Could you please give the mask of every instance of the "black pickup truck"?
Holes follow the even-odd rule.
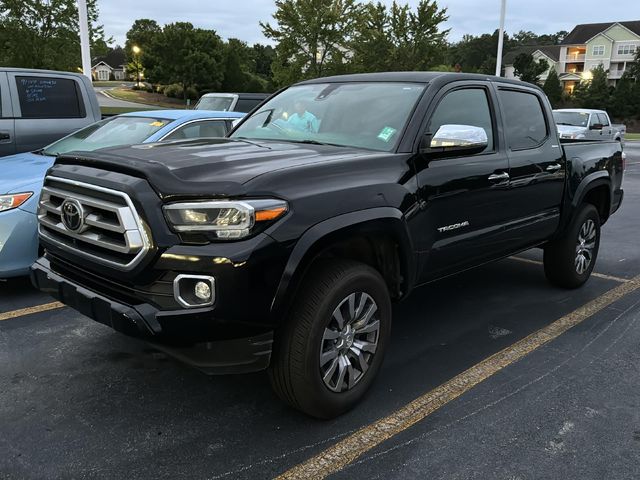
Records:
[[[32,266],[32,281],[37,287],[86,315],[121,332],[146,339],[159,348],[214,374],[268,369],[274,390],[285,402],[315,417],[330,418],[348,410],[362,397],[379,371],[390,336],[392,303],[404,299],[419,285],[534,247],[543,247],[545,276],[558,287],[575,288],[587,281],[597,259],[601,225],[621,206],[624,156],[618,141],[560,143],[549,103],[541,90],[529,84],[487,76],[444,73],[410,72],[354,75],[317,79],[295,84],[266,101],[246,117],[226,139],[210,139],[107,149],[59,158],[46,177],[39,210],[40,237],[47,253]]]

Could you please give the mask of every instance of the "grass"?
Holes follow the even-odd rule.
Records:
[[[124,88],[117,88],[109,90],[108,94],[114,98],[125,101],[139,103],[146,105],[165,108],[186,108],[182,100],[170,98],[158,93],[150,93],[145,91],[135,90]]]
[[[627,133],[629,132],[625,133],[625,140],[637,141],[640,140],[640,133]]]
[[[117,115],[125,113],[140,111],[147,111],[153,109],[147,108],[142,104],[139,108],[119,107],[109,107],[101,106],[101,113],[104,115]]]
[[[125,82],[123,81],[93,81],[92,83],[94,87],[117,87],[121,86]]]

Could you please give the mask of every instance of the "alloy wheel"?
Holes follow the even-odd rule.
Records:
[[[597,234],[595,222],[591,219],[587,219],[583,224],[579,231],[576,248],[575,267],[578,274],[582,275],[589,267],[592,261],[596,243],[596,236]]]

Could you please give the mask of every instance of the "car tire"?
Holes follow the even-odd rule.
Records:
[[[544,250],[544,271],[549,282],[560,287],[573,289],[581,286],[588,280],[595,265],[598,253],[600,241],[600,218],[597,209],[591,204],[582,204],[573,220],[562,237],[547,245]]]
[[[370,387],[381,366],[389,337],[391,325],[391,303],[387,285],[382,277],[376,270],[365,264],[348,260],[332,260],[327,263],[314,265],[305,278],[284,325],[277,331],[269,374],[273,389],[282,400],[297,409],[316,418],[329,419],[344,413],[356,405]]]

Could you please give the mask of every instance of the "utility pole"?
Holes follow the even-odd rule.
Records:
[[[501,0],[500,26],[499,31],[498,47],[497,54],[496,65],[496,69],[495,76],[501,76],[502,60],[503,45],[504,33],[504,28],[506,8],[506,0]]]
[[[79,15],[79,25],[81,48],[81,54],[83,74],[91,80],[92,79],[91,70],[90,47],[89,36],[88,17],[86,0],[77,0]]]

